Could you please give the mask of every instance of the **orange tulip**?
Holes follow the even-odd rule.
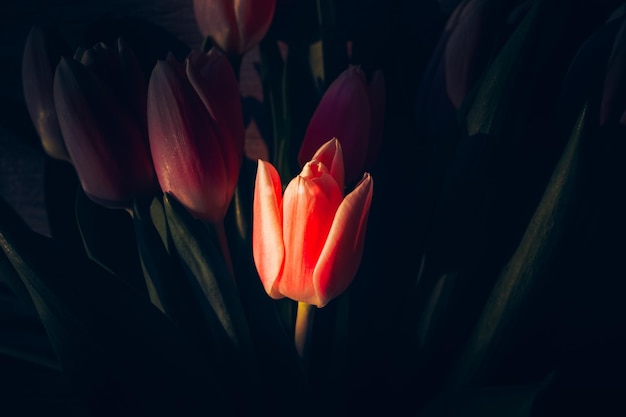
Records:
[[[343,197],[344,169],[341,147],[337,139],[332,139],[322,146],[310,161],[306,163],[301,173],[290,182],[283,195],[278,171],[269,163],[259,160],[254,195],[253,226],[253,254],[255,263],[266,292],[273,298],[287,298],[322,307],[346,290],[354,278],[361,260],[368,217],[373,191],[373,180],[367,172],[351,193]]]
[[[266,34],[272,21],[277,0],[194,0],[193,4],[195,17],[201,33],[206,37],[210,36],[215,44],[222,50],[228,53],[241,55],[256,46]]]
[[[208,54],[197,51],[192,52],[183,65],[173,59],[158,62],[153,70],[148,89],[148,122],[151,151],[158,179],[163,191],[171,194],[196,217],[213,223],[223,220],[235,190],[243,157],[244,135],[243,119],[238,84],[233,70],[225,56],[213,48]]]

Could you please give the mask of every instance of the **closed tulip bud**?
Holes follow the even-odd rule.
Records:
[[[272,21],[277,0],[194,0],[193,4],[195,17],[201,33],[206,37],[211,37],[215,45],[229,54],[242,55],[260,42],[266,34]]]
[[[26,40],[22,64],[22,81],[25,101],[30,117],[39,136],[44,150],[48,156],[56,159],[70,161],[63,139],[59,125],[53,95],[53,82],[55,69],[62,55],[67,54],[68,49],[59,33],[49,27],[45,28],[36,25],[32,27]]]
[[[346,290],[356,275],[362,256],[368,216],[373,192],[373,180],[367,172],[351,193],[343,197],[343,159],[340,145],[337,139],[332,139],[320,148],[310,161],[305,164],[300,174],[289,183],[283,195],[279,174],[270,163],[259,160],[254,194],[253,223],[253,256],[262,283],[268,295],[275,299],[286,297],[321,308]]]
[[[107,207],[130,207],[133,199],[151,195],[156,190],[156,178],[149,151],[145,120],[137,115],[135,103],[145,102],[145,97],[134,97],[130,90],[123,91],[118,84],[121,79],[114,77],[101,77],[97,74],[109,74],[122,73],[117,60],[113,59],[99,60],[100,65],[88,63],[89,67],[74,59],[63,58],[57,68],[54,81],[54,99],[65,143],[85,193],[94,201]],[[91,55],[86,50],[76,56],[82,61],[86,60],[85,55]],[[94,53],[99,54],[98,49],[105,47],[99,45]]]
[[[171,194],[196,217],[212,223],[223,220],[235,190],[242,161],[244,140],[242,112],[238,86],[233,70],[223,54],[215,51],[207,53],[192,52],[183,65],[171,59],[158,62],[153,70],[148,89],[148,124],[151,150],[159,182],[163,191]]]
[[[315,152],[320,146],[331,138],[337,138],[341,144],[343,150],[345,165],[345,175],[348,183],[355,181],[362,175],[368,154],[368,150],[371,134],[371,113],[372,109],[365,75],[360,67],[351,65],[332,82],[324,94],[309,123],[298,156],[298,160],[301,167],[312,158]]]

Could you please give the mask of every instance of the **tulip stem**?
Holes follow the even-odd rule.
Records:
[[[295,346],[306,370],[308,370],[308,366],[310,357],[310,352],[311,338],[313,326],[314,315],[316,307],[313,305],[302,302],[298,302],[298,305],[296,317],[295,338]]]
[[[233,280],[236,285],[236,279],[231,255],[223,221],[217,221],[214,225],[219,245],[226,265]]]

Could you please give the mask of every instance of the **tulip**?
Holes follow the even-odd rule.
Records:
[[[364,73],[360,67],[351,65],[334,80],[325,92],[308,125],[298,156],[298,161],[302,168],[322,144],[331,138],[336,137],[340,142],[345,155],[345,173],[348,183],[354,182],[362,175],[367,161],[373,164],[382,136],[382,130],[384,110],[385,86],[382,72],[376,72],[369,87]]]
[[[48,156],[56,159],[69,161],[70,159],[65,146],[59,125],[53,95],[53,82],[55,69],[61,57],[68,49],[60,34],[56,31],[49,27],[45,28],[35,25],[31,29],[26,40],[22,64],[22,81],[25,101],[30,117],[39,136],[44,150]]]
[[[266,34],[272,21],[277,0],[194,0],[193,4],[195,17],[201,33],[206,37],[211,37],[215,45],[227,53],[233,55],[242,55],[260,42]]]
[[[128,87],[145,83],[145,79],[137,76],[142,73],[135,66],[126,72],[121,62],[127,62],[132,53],[121,41],[116,52],[101,44],[91,50],[79,50],[74,59],[63,58],[56,69],[54,81],[54,100],[65,144],[85,193],[95,202],[104,206],[129,208],[133,199],[151,195],[156,188],[156,178],[149,152],[145,120],[137,112],[141,103],[145,103],[146,97],[138,97]],[[107,59],[90,59],[94,56],[107,56]],[[108,74],[107,79],[97,74]]]
[[[243,156],[244,140],[243,119],[238,84],[233,70],[225,56],[213,48],[208,54],[193,50],[183,65],[172,58],[158,62],[153,70],[148,87],[148,125],[151,150],[159,183],[163,191],[172,195],[197,218],[210,222],[222,221],[235,191]]]
[[[362,256],[368,216],[373,190],[373,179],[366,172],[352,192],[344,197],[343,192],[344,169],[342,151],[338,140],[334,138],[321,147],[311,160],[305,164],[300,174],[289,183],[283,195],[278,171],[269,163],[259,160],[254,194],[253,213],[253,257],[263,285],[268,295],[276,299],[286,297],[321,308],[347,289],[357,272]]]

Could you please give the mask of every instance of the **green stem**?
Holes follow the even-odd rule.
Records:
[[[217,239],[226,265],[231,277],[236,285],[236,279],[231,255],[227,237],[223,220],[212,224],[216,233]]]
[[[305,367],[307,371],[310,357],[310,349],[314,315],[316,308],[316,306],[302,302],[298,302],[297,314],[296,316],[295,339],[295,345],[298,353]]]

